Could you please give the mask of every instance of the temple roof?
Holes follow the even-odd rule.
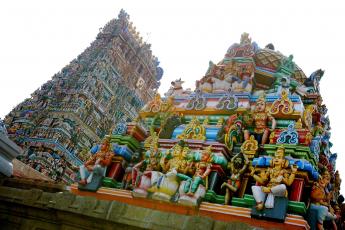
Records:
[[[282,59],[287,57],[282,54],[278,51],[273,50],[268,48],[263,48],[265,49],[259,49],[255,52],[254,59],[256,66],[262,68],[267,69],[273,71],[277,71]],[[295,72],[293,76],[292,77],[298,81],[302,83],[303,83],[306,78],[307,78],[302,69],[296,65],[295,66]]]

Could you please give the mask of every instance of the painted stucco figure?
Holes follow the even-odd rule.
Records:
[[[253,177],[260,185],[252,186],[252,190],[254,198],[256,202],[256,206],[257,210],[261,210],[265,207],[266,208],[274,208],[274,196],[287,196],[287,190],[286,186],[290,186],[294,181],[297,170],[297,166],[291,164],[291,171],[287,170],[289,165],[289,161],[285,157],[285,147],[278,147],[273,158],[270,163],[270,167],[266,171],[261,173],[258,175],[255,174],[255,169],[252,167],[251,174]]]

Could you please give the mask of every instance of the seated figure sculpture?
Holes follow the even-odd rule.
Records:
[[[330,174],[326,170],[316,183],[314,183],[314,184],[311,191],[311,202],[310,209],[316,211],[316,213],[317,229],[321,230],[325,229],[323,227],[323,223],[325,220],[329,220],[333,222],[336,218],[336,216],[330,204],[330,198],[331,193],[327,194],[326,189],[327,191],[327,186],[330,182]]]
[[[252,186],[252,190],[254,198],[256,202],[256,209],[261,211],[264,207],[267,208],[274,208],[274,196],[280,196],[282,197],[287,196],[287,190],[286,186],[290,186],[293,182],[297,171],[297,165],[291,165],[291,173],[288,172],[287,168],[289,164],[289,161],[285,159],[285,147],[278,147],[273,158],[270,163],[270,167],[264,172],[259,175],[255,175],[255,170],[253,167],[251,171],[251,175],[260,185]]]
[[[221,187],[221,188],[225,187],[226,188],[226,192],[224,204],[229,204],[230,201],[231,203],[232,195],[238,191],[241,185],[242,176],[248,167],[249,161],[246,155],[246,154],[241,153],[237,153],[231,160],[228,164],[228,168],[229,168],[231,172],[231,176],[228,181],[223,183]]]
[[[178,174],[186,174],[190,169],[190,164],[187,163],[186,157],[189,151],[189,149],[185,142],[181,140],[164,156],[161,158],[160,163],[162,169],[165,174],[162,174],[155,185],[148,189],[148,191],[153,193],[152,195],[152,199],[167,201],[169,201],[172,197],[178,191],[179,183]]]
[[[158,147],[158,142],[154,141],[151,146],[149,151],[149,155],[148,159],[145,159],[135,165],[132,169],[132,186],[133,188],[132,195],[136,197],[146,197],[148,194],[148,189],[155,185],[162,174],[160,171],[161,169],[158,158],[160,153]],[[145,169],[142,173],[139,169],[144,166]]]
[[[268,112],[266,110],[266,104],[265,99],[262,95],[257,99],[254,111],[252,116],[252,120],[251,118],[249,123],[254,122],[254,128],[253,132],[248,131],[250,130],[245,130],[244,134],[245,140],[249,140],[251,134],[254,134],[255,138],[257,139],[259,143],[264,144],[267,142],[270,133],[270,129],[268,127],[268,121],[272,121],[271,130],[272,132],[276,127],[276,121],[272,115]]]
[[[212,146],[208,147],[202,151],[200,162],[195,163],[194,170],[194,174],[192,178],[184,174],[178,173],[178,177],[185,181],[182,181],[179,189],[180,197],[178,202],[182,204],[195,206],[201,198],[205,196],[207,184],[207,177],[211,172],[212,150]],[[193,164],[193,162],[190,163]]]
[[[106,138],[101,145],[99,150],[87,161],[81,166],[80,167],[80,175],[81,179],[79,182],[79,186],[84,186],[92,182],[93,178],[97,175],[103,177],[106,171],[107,165],[108,167],[111,163],[114,155],[113,153],[110,149],[110,143],[108,138]],[[100,185],[99,184],[97,188],[96,191]]]

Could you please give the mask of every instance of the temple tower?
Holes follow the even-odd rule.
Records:
[[[130,121],[137,117],[139,109],[145,104],[152,99],[159,85],[163,72],[156,57],[152,55],[150,44],[144,43],[135,28],[129,20],[129,16],[125,11],[121,10],[117,18],[112,20],[105,25],[88,48],[38,89],[27,99],[18,105],[6,116],[5,121],[9,137],[24,149],[24,154],[18,157],[24,162],[44,174],[57,181],[61,180],[68,183],[73,182],[75,176],[74,169],[88,157],[88,151],[94,142],[98,142],[107,134],[111,132],[115,124],[121,121]]]

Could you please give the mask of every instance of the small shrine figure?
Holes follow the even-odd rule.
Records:
[[[256,209],[261,211],[264,207],[267,208],[274,208],[274,197],[276,196],[287,197],[287,190],[286,186],[290,186],[294,181],[297,170],[297,165],[291,165],[291,173],[286,169],[289,165],[289,161],[285,159],[285,147],[278,147],[273,158],[270,163],[270,167],[264,172],[259,175],[255,175],[255,169],[252,167],[251,174],[256,181],[262,185],[256,186],[252,186],[252,190],[254,198],[256,202]]]
[[[180,173],[186,174],[187,173],[189,168],[187,164],[186,156],[189,150],[189,149],[186,144],[183,140],[180,140],[172,149],[172,153],[169,155],[173,157],[166,162],[165,160],[169,157],[167,155],[161,158],[160,164],[163,170],[163,172],[170,172],[174,170],[175,170]]]
[[[206,179],[210,173],[211,172],[212,150],[211,152],[212,146],[208,146],[203,152],[202,150],[201,160],[195,164],[195,174],[194,172],[193,178],[191,178],[185,175],[183,175],[183,179],[187,178],[187,180],[185,184],[184,185],[184,192],[188,195],[194,195],[194,194],[197,190],[200,184],[201,185],[206,186]]]
[[[170,152],[161,158],[160,163],[162,170],[165,174],[161,174],[157,182],[152,187],[147,190],[153,193],[151,197],[157,200],[169,201],[172,197],[177,191],[180,185],[179,181],[178,174],[186,174],[190,169],[190,165],[187,161],[187,155],[190,151],[188,147],[185,142],[181,140],[172,148],[172,152]]]
[[[206,147],[206,149],[202,151],[200,161],[196,163],[191,162],[187,167],[191,169],[193,164],[195,165],[191,171],[192,174],[194,169],[194,174],[192,178],[185,174],[179,173],[176,175],[183,180],[180,185],[179,190],[179,196],[178,203],[189,206],[197,206],[201,200],[205,196],[208,185],[208,177],[211,172],[211,168],[213,159],[213,155],[211,150],[212,146]]]
[[[80,185],[85,185],[91,182],[93,178],[94,174],[100,175],[103,176],[105,172],[107,165],[108,167],[111,163],[114,155],[113,153],[110,149],[110,141],[107,137],[103,142],[100,147],[100,150],[91,157],[88,161],[83,164],[85,165],[80,166],[80,173],[81,179],[79,182]]]
[[[148,158],[143,160],[132,167],[132,186],[134,189],[132,193],[135,196],[146,197],[149,188],[156,184],[159,178],[163,174],[159,172],[161,169],[159,160],[160,154],[157,136],[155,132],[151,137],[152,142],[150,143],[149,154]],[[140,171],[140,167],[146,166],[143,172]]]
[[[316,210],[316,215],[317,227],[319,230],[323,230],[323,223],[325,220],[329,220],[333,221],[336,219],[336,215],[332,212],[334,212],[330,204],[331,194],[326,192],[327,191],[327,187],[330,182],[331,177],[327,170],[325,170],[325,171],[318,181],[314,183],[310,194],[311,202],[310,209],[312,210]]]
[[[249,162],[248,158],[247,158],[246,154],[240,153],[239,153],[234,156],[228,164],[228,168],[231,172],[231,176],[228,180],[228,181],[223,183],[221,187],[222,188],[226,187],[226,191],[225,200],[224,204],[229,204],[231,201],[233,194],[237,192],[240,189],[242,177],[248,166]]]
[[[254,128],[253,132],[248,131],[250,130],[245,130],[244,134],[245,140],[249,139],[251,134],[254,134],[259,143],[264,144],[267,142],[270,133],[270,129],[268,127],[268,121],[271,121],[272,125],[271,126],[271,131],[273,131],[276,127],[276,121],[272,115],[268,112],[266,110],[266,104],[264,96],[260,96],[256,102],[255,108],[251,120],[250,118],[250,123],[254,121]]]

